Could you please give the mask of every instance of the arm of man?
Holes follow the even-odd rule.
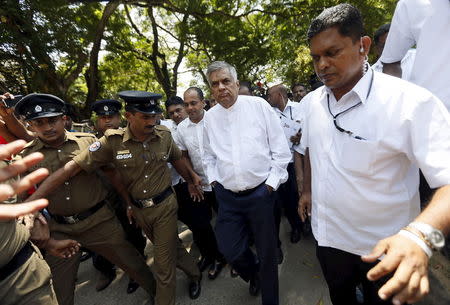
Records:
[[[411,30],[411,21],[408,17],[408,9],[406,1],[400,1],[397,5],[392,20],[390,28],[383,52],[379,60],[383,63],[383,73],[389,74],[401,78],[402,76],[401,61],[406,54],[408,50],[416,44],[416,41],[413,33]]]
[[[190,162],[184,156],[180,159],[176,160],[172,160],[171,163],[175,169],[183,178],[188,184],[190,194],[194,201],[200,201],[204,200],[203,193],[201,186],[201,179],[195,172],[192,167]]]
[[[286,168],[292,157],[287,140],[285,136],[278,117],[267,103],[262,108],[264,116],[266,120],[266,129],[268,142],[271,154],[271,167],[269,175],[266,181],[266,185],[268,185],[269,190],[277,190],[279,186],[287,180],[288,176]]]
[[[10,98],[14,98],[14,96],[8,93],[3,94],[5,95],[0,95],[0,115],[3,119],[6,127],[11,134],[19,139],[22,139],[28,141],[32,141],[35,137],[33,133],[27,130],[25,126],[15,117],[13,108],[6,108],[4,104],[3,105],[3,100]]]
[[[440,100],[426,91],[418,91],[414,93],[419,98],[424,98],[411,110],[408,126],[404,135],[412,143],[405,148],[406,155],[417,164],[422,171],[431,188],[438,188],[428,207],[414,221],[422,222],[442,231],[448,234],[450,223],[450,115]],[[428,272],[427,268],[429,258],[425,251],[429,246],[412,240],[399,233],[382,240],[376,245],[371,254],[361,257],[365,262],[374,262],[383,255],[383,259],[372,269],[368,273],[368,279],[374,280],[393,272],[393,275],[379,291],[379,295],[383,299],[393,298],[394,304],[413,303],[424,297],[429,292]],[[411,97],[410,101],[416,103]],[[426,130],[422,126],[427,126]]]
[[[211,135],[207,126],[208,121],[207,120],[207,113],[204,119],[205,121],[203,129],[203,146],[204,150],[203,161],[204,165],[206,168],[206,172],[208,183],[214,187],[217,182],[217,179],[216,156],[211,147],[210,139]]]
[[[414,303],[421,299],[428,294],[430,288],[428,278],[428,256],[417,243],[399,234],[397,234],[386,239],[380,241],[369,255],[362,257],[363,261],[370,262],[374,262],[383,255],[385,255],[383,259],[373,268],[367,274],[368,279],[374,281],[390,273],[395,271],[393,276],[379,291],[379,296],[383,299],[388,299],[393,296],[393,304]],[[450,184],[438,189],[427,207],[415,220],[415,222],[422,222],[430,225],[446,234],[450,232]]]
[[[300,182],[297,176],[297,184],[300,192],[302,189],[301,197],[300,195],[298,206],[298,212],[303,222],[307,219],[308,216],[311,216],[311,168],[309,154],[309,150],[307,147],[303,158],[296,150],[295,155],[295,162],[298,162],[298,159],[302,158],[304,162],[301,162],[303,166],[301,167],[296,164],[296,175],[298,174],[297,170],[302,170],[303,178]]]
[[[103,168],[102,170],[108,178],[113,186],[121,197],[123,198],[127,213],[128,220],[131,225],[133,221],[132,204],[131,197],[125,184],[123,181],[122,177],[118,171],[112,168]]]

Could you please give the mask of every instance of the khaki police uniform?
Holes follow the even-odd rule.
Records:
[[[107,193],[98,175],[93,173],[80,172],[53,191],[47,198],[49,202],[47,209],[52,217],[49,222],[51,236],[56,239],[75,239],[85,247],[103,256],[121,268],[140,284],[150,295],[154,295],[156,285],[152,274],[143,257],[125,238],[124,232],[119,222],[107,204],[104,204]],[[96,139],[94,135],[83,133],[66,133],[64,143],[58,148],[49,147],[39,139],[30,142],[22,152],[22,157],[35,152],[41,152],[44,156],[44,160],[30,170],[40,167],[46,168],[52,173],[61,167],[92,144]],[[73,305],[76,276],[79,264],[80,252],[69,259],[61,259],[47,254],[46,259],[52,271],[55,291],[60,305]],[[55,221],[62,216],[73,216],[93,209],[93,207],[101,207],[92,214],[83,220],[68,224]]]
[[[8,276],[0,281],[0,301],[2,305],[58,305],[52,284],[50,269],[37,248],[28,241],[30,236],[28,229],[24,225],[12,221],[0,221],[0,275],[3,279],[3,270],[9,264],[14,264],[15,270],[10,272]],[[31,248],[31,256],[19,265],[15,258],[21,255],[25,255],[20,251],[27,246]]]
[[[175,144],[168,129],[163,126],[156,126],[154,135],[144,142],[136,140],[128,127],[123,130],[107,130],[104,137],[90,146],[90,148],[75,156],[74,161],[87,172],[91,172],[101,166],[113,163],[115,167],[120,173],[131,196],[135,200],[143,200],[153,198],[171,187],[171,176],[166,162],[181,159],[181,152]],[[160,203],[146,208],[138,208],[133,205],[133,214],[138,224],[144,231],[154,246],[154,269],[157,282],[156,299],[156,305],[175,305],[176,285],[176,266],[183,270],[191,279],[198,280],[201,275],[194,260],[182,245],[178,238],[177,225],[177,201],[173,192]]]
[[[2,305],[17,304],[48,305],[57,305],[56,297],[52,285],[50,269],[37,248],[28,242],[30,235],[29,230],[22,224],[16,223],[15,219],[6,221],[0,221],[0,299]],[[0,204],[8,204],[16,202],[16,196],[1,202]],[[0,169],[8,166],[10,162],[5,160],[0,160]],[[13,178],[5,182],[13,181]],[[23,251],[27,249],[27,246],[29,251]]]

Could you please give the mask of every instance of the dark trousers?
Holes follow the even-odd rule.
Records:
[[[135,223],[130,224],[127,217],[125,208],[119,195],[117,193],[114,197],[110,196],[111,205],[124,230],[126,238],[138,251],[142,255],[144,256],[144,252],[146,245],[146,238],[143,236],[142,231]],[[115,272],[115,265],[108,260],[102,256],[96,253],[92,253],[92,258],[94,267],[101,272],[107,276],[112,276]]]
[[[212,208],[217,206],[215,196],[213,192],[204,192],[204,200],[200,202],[194,202],[191,198],[188,190],[187,183],[180,183],[174,186],[177,197],[178,205],[178,219],[182,222],[187,225],[192,232],[194,241],[198,248],[202,256],[208,259],[223,261],[223,255],[219,252],[215,234],[211,225],[212,213]]]
[[[357,285],[362,284],[364,297],[364,305],[387,305],[392,302],[381,300],[378,296],[378,291],[388,278],[386,277],[374,282],[367,280],[367,272],[377,263],[366,263],[362,261],[360,256],[340,250],[334,248],[317,246],[316,249],[316,254],[321,266],[323,273],[328,285],[331,300],[334,305],[356,305],[357,303],[355,290]]]
[[[299,200],[294,163],[293,162],[288,165],[287,169],[288,173],[288,179],[285,183],[281,184],[276,193],[276,197],[277,205],[275,211],[275,218],[277,230],[279,234],[281,219],[281,215],[282,209],[284,209],[286,217],[291,227],[291,230],[295,230],[302,231],[302,222],[298,213],[298,202]]]
[[[259,272],[261,283],[262,305],[279,305],[278,274],[276,252],[277,241],[274,216],[275,194],[269,192],[265,184],[261,185],[249,194],[242,196],[225,189],[221,184],[217,183],[214,189],[219,206],[218,216],[216,223],[216,234],[220,250],[224,255],[226,259],[245,281],[249,281],[253,277]],[[249,247],[249,233],[253,234],[259,262]]]

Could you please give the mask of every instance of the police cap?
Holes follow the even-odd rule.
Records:
[[[25,96],[16,104],[15,109],[18,114],[24,116],[26,120],[32,120],[40,118],[48,117],[52,117],[56,116],[63,115],[65,111],[65,105],[64,101],[54,95],[38,93],[33,93]]]
[[[162,109],[159,107],[158,100],[162,98],[161,94],[154,93],[143,91],[122,91],[118,93],[118,96],[124,100],[126,104],[126,111],[136,111],[148,114],[155,114],[162,113]]]
[[[118,114],[120,109],[122,108],[122,104],[119,101],[111,99],[105,99],[103,100],[96,101],[91,105],[91,110],[95,112],[98,116],[113,115]]]

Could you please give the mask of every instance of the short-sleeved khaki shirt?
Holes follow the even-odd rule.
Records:
[[[107,130],[105,134],[101,139],[90,146],[91,147],[75,157],[74,160],[80,167],[89,172],[95,169],[112,163],[120,173],[131,195],[135,199],[145,199],[150,198],[164,191],[167,187],[171,185],[171,174],[166,162],[180,159],[182,155],[180,151],[173,140],[170,131],[165,127],[159,125],[155,127],[155,135],[144,142],[136,140],[128,127],[121,130]]]
[[[63,216],[74,215],[87,210],[106,198],[107,192],[98,175],[94,173],[88,173],[83,171],[68,180],[47,196],[49,203],[48,209],[50,213]],[[66,132],[65,141],[61,147],[56,148],[48,146],[38,138],[29,143],[21,153],[20,156],[25,156],[35,152],[41,152],[44,156],[44,160],[30,169],[31,171],[41,167],[47,168],[51,174],[63,166],[77,155],[88,148],[96,139],[94,135],[86,133],[72,132]]]
[[[0,267],[5,266],[23,247],[28,240],[30,236],[28,229],[23,225],[18,223],[14,220],[7,220],[5,221],[0,221]]]

